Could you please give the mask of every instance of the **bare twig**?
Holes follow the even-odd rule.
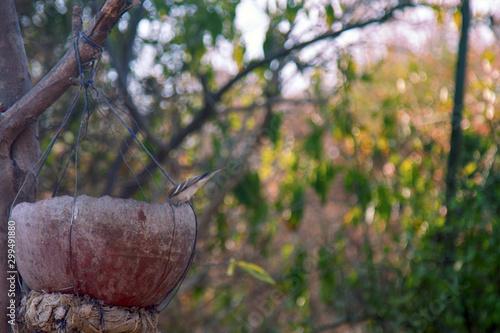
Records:
[[[73,6],[72,23],[72,32],[73,40],[75,40],[79,35],[83,28],[83,23],[82,18],[83,12],[81,8],[77,6]]]

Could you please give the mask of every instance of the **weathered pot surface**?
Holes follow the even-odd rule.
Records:
[[[35,203],[22,203],[14,207],[11,218],[16,224],[16,257],[19,271],[29,287],[38,291],[85,294],[113,305],[147,307],[157,304],[174,288],[188,266],[194,249],[196,233],[196,216],[190,205],[184,204],[176,207],[166,203],[152,204],[131,199],[120,199],[107,196],[98,198],[83,195],[78,197],[73,211],[73,197],[65,196],[42,200]],[[71,213],[74,212],[75,217],[71,223]]]

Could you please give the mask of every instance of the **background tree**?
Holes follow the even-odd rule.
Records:
[[[275,331],[316,332],[358,328],[365,331],[495,331],[500,324],[500,254],[495,244],[499,242],[498,108],[498,14],[493,4],[473,7],[469,33],[471,38],[462,122],[463,144],[456,146],[460,152],[455,171],[447,168],[456,71],[466,67],[456,60],[463,10],[455,1],[436,6],[426,2],[384,1],[267,2],[197,1],[147,1],[126,14],[108,40],[96,81],[98,86],[133,117],[129,128],[147,138],[147,146],[174,179],[180,180],[205,170],[226,166],[226,174],[194,202],[200,214],[200,237],[196,259],[177,297],[163,316],[165,331]],[[161,200],[154,178],[164,181],[152,160],[125,129],[106,124],[108,108],[98,99],[79,152],[79,193]],[[69,46],[71,20],[67,1],[19,3],[20,21],[33,79],[40,79]],[[71,155],[80,121],[77,113],[56,143],[43,171],[38,198],[51,196]],[[67,109],[72,96],[65,96],[40,118],[41,146],[47,146]],[[69,168],[59,187],[59,193],[72,193],[76,174]],[[455,174],[455,194],[446,196],[446,174]],[[261,266],[277,281],[275,285],[263,283],[265,275],[248,262]],[[85,22],[99,5],[90,1],[83,10]],[[443,266],[447,248],[453,248],[453,258]],[[244,269],[259,278],[247,276]]]

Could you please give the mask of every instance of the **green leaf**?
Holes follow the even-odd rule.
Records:
[[[258,205],[259,201],[261,201],[261,188],[260,179],[258,174],[249,172],[245,176],[238,184],[233,191],[239,202],[244,205],[248,207],[253,207]]]
[[[299,184],[293,190],[292,188],[293,198],[291,204],[290,203],[291,215],[289,221],[287,222],[289,227],[293,230],[297,229],[303,216],[304,211],[305,199],[305,190],[304,186]]]
[[[322,246],[318,251],[318,263],[320,290],[319,288],[321,298],[326,304],[331,305],[333,304],[335,297],[336,289],[338,286],[337,276],[339,273],[337,269],[333,269],[339,266],[336,259],[336,255],[333,251],[329,251],[326,246]]]
[[[333,23],[335,18],[334,17],[334,11],[333,7],[330,2],[325,10],[326,10],[326,20],[329,27],[331,27]]]
[[[382,185],[378,187],[376,193],[378,201],[377,207],[377,211],[380,216],[382,220],[388,221],[390,217],[390,215],[392,211],[391,193],[387,187]]]
[[[261,229],[257,228],[268,220],[268,202],[263,197],[261,187],[260,179],[258,174],[249,172],[244,177],[233,190],[234,195],[238,199],[239,203],[245,206],[246,210],[246,214],[249,222],[250,230],[249,238],[252,243],[256,244]]]
[[[346,175],[345,180],[345,188],[348,192],[356,194],[358,199],[359,204],[362,206],[362,210],[364,211],[371,200],[371,191],[369,181],[367,175],[361,173],[355,170],[349,170]]]
[[[223,26],[223,22],[220,16],[213,10],[214,11],[209,11],[205,13],[204,27],[210,32],[212,39],[212,45],[215,45],[217,38],[218,35],[222,33]]]
[[[235,269],[236,265],[236,262],[232,257],[228,265],[227,270],[227,275],[229,276],[233,276],[234,274]]]
[[[273,113],[270,120],[269,125],[269,130],[268,132],[269,138],[273,144],[276,144],[279,138],[279,129],[282,123],[282,114],[280,113]]]
[[[304,297],[307,295],[309,286],[308,281],[308,271],[304,269],[305,265],[305,261],[307,258],[307,254],[304,249],[300,248],[295,253],[295,257],[293,261],[290,261],[290,266],[284,275],[283,286],[284,290],[292,299],[296,300],[300,297]]]
[[[313,158],[319,160],[323,157],[323,137],[324,129],[318,126],[311,122],[310,121],[310,125],[314,128],[312,132],[307,138],[305,144],[305,149],[308,155]]]
[[[264,269],[259,266],[255,264],[244,261],[234,261],[234,264],[239,267],[252,277],[262,282],[269,283],[267,284],[275,285],[275,281],[274,280]],[[230,264],[231,266],[231,261]],[[228,269],[229,271],[229,266]]]
[[[302,7],[302,3],[298,3],[294,0],[289,0],[288,2],[287,0],[286,15],[286,16],[288,20],[292,25],[298,12]]]
[[[321,198],[322,203],[326,202],[331,183],[337,173],[340,169],[334,167],[331,163],[327,163],[321,162],[315,169],[316,172],[313,175],[313,180],[310,184],[315,191]]]

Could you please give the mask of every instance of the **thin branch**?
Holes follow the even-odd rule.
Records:
[[[77,38],[82,30],[83,28],[83,20],[82,18],[83,12],[81,8],[77,6],[73,6],[72,21],[72,32],[73,40]]]
[[[353,29],[362,28],[375,23],[383,23],[392,18],[395,12],[402,10],[407,7],[414,7],[418,5],[404,1],[389,9],[380,17],[369,19],[365,21],[346,24],[345,28],[337,31],[329,31],[322,34],[311,40],[297,44],[289,48],[282,49],[268,56],[261,60],[252,63],[241,71],[227,83],[224,87],[220,89],[217,95],[221,95],[228,91],[235,83],[257,68],[269,63],[273,60],[285,57],[294,51],[298,51],[312,44],[325,39],[332,39],[336,38],[345,32]]]
[[[295,99],[290,99],[277,97],[273,97],[265,100],[259,100],[249,105],[245,106],[234,106],[220,109],[217,114],[228,114],[234,112],[244,112],[253,111],[257,108],[280,105],[281,104],[287,104],[297,106],[304,104],[309,104],[316,105],[323,104],[327,101],[325,100],[313,98]]]
[[[27,125],[36,122],[37,118],[65,92],[72,84],[73,80],[78,74],[78,67],[74,48],[70,48],[50,72],[34,87],[29,92],[2,114],[0,121],[0,155],[7,156],[11,144]],[[139,0],[108,0],[94,17],[84,32],[85,36],[97,45],[102,46],[105,40],[113,27],[124,13],[131,8],[139,4]],[[82,64],[98,57],[100,52],[87,43],[83,42],[79,44],[79,53]]]
[[[135,41],[137,34],[137,27],[144,15],[145,11],[144,7],[141,3],[134,12],[129,21],[128,29],[127,30],[127,34],[129,31],[129,35],[127,37],[126,48],[124,54],[124,62],[127,66],[131,62],[133,55],[133,45]]]

